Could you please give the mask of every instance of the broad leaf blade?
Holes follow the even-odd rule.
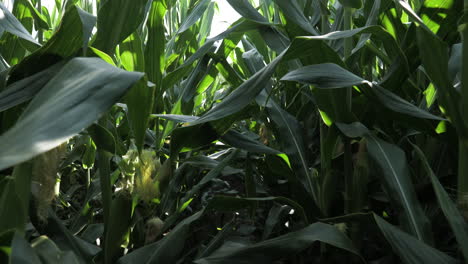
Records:
[[[220,138],[221,140],[230,145],[234,147],[246,150],[250,152],[257,153],[261,153],[273,155],[280,154],[280,152],[264,145],[248,136],[234,130],[230,130]]]
[[[388,143],[370,134],[367,137],[367,146],[370,155],[380,168],[383,175],[383,180],[392,198],[404,209],[407,225],[411,232],[421,241],[430,241],[429,223],[416,196],[410,176],[406,160],[406,155],[401,149],[394,145]]]
[[[321,223],[315,223],[303,229],[289,233],[285,235],[264,241],[250,246],[230,248],[222,247],[209,256],[195,261],[195,263],[202,264],[214,264],[255,263],[272,263],[276,260],[298,253],[308,247],[314,242],[319,241],[347,251],[359,256],[359,254],[352,244],[352,242],[340,231],[333,226]]]
[[[296,0],[285,1],[281,0],[275,0],[274,2],[278,5],[286,17],[299,26],[304,30],[313,35],[320,35],[317,31],[306,17],[302,11],[301,8]]]
[[[422,263],[437,264],[441,263],[452,264],[458,263],[456,260],[440,251],[427,245],[423,242],[393,226],[377,215],[373,215],[378,226],[387,240],[391,245],[395,252],[400,256],[404,263],[409,264],[418,264]]]
[[[319,88],[341,88],[368,83],[369,82],[359,77],[337,65],[329,63],[320,64],[305,66],[299,69],[290,72],[285,75],[281,80],[286,81],[294,81],[302,83],[307,84],[313,85]]]
[[[21,38],[26,40],[38,46],[40,46],[40,45],[30,34],[23,26],[5,6],[3,3],[0,3],[0,28],[1,32],[6,31]]]
[[[26,240],[25,240],[19,232],[16,232],[13,239],[12,244],[12,250],[9,263],[14,264],[40,264],[42,263],[37,255]]]
[[[421,161],[426,172],[430,178],[441,209],[448,221],[460,246],[460,249],[463,254],[465,261],[468,261],[468,226],[465,220],[460,212],[440,183],[437,177],[434,173],[425,156],[421,149],[416,145],[412,144],[415,150],[417,155]]]
[[[106,0],[98,12],[97,29],[98,29],[94,46],[99,49],[109,54],[113,54],[116,46],[134,32],[141,23],[145,17],[145,7],[149,0],[136,0],[132,1],[122,0]]]
[[[63,65],[63,63],[59,63],[40,72],[16,82],[6,87],[6,89],[0,92],[0,112],[8,109],[29,100],[46,85],[49,80],[58,72]]]
[[[30,159],[36,155],[49,150],[59,145],[88,126],[113,104],[137,81],[141,78],[142,74],[122,71],[97,58],[76,58],[67,63],[62,69],[36,96],[31,102],[17,123],[0,137],[0,146],[5,150],[0,155],[0,170]]]

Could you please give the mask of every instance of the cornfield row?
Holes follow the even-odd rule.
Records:
[[[295,263],[468,263],[468,4],[468,0],[226,0],[242,17],[217,36],[210,35],[218,5],[211,0],[56,0],[52,7],[39,0],[0,1],[0,263],[66,263],[200,263]]]

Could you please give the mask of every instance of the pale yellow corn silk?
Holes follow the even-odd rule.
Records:
[[[347,223],[337,223],[333,225],[340,231],[345,234],[346,234],[348,230],[348,226]]]
[[[272,136],[272,133],[264,123],[262,123],[260,127],[259,132],[260,139],[263,144],[268,145]]]
[[[152,242],[156,241],[156,240],[162,229],[164,225],[164,222],[158,217],[154,217],[150,219],[149,219],[146,224],[145,243],[146,244],[152,243]]]
[[[37,156],[32,160],[33,164],[32,169],[32,180],[37,183],[37,193],[35,199],[38,217],[41,221],[45,222],[47,218],[47,210],[51,203],[55,197],[55,186],[57,182],[58,172],[60,163],[66,152],[67,143],[65,143],[55,148]]]
[[[135,179],[135,186],[134,190],[140,199],[144,201],[148,202],[155,198],[158,198],[160,194],[158,182],[156,180],[156,175],[159,169],[160,165],[159,159],[157,159],[152,151],[148,150],[143,150],[140,155],[139,163]]]

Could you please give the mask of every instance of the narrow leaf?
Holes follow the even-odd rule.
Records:
[[[380,167],[385,185],[388,189],[388,192],[398,205],[403,209],[410,232],[416,236],[420,241],[430,241],[429,223],[416,196],[410,176],[406,160],[406,155],[401,149],[394,145],[388,143],[370,134],[366,137],[368,150],[371,157],[377,164]]]
[[[299,69],[290,72],[283,76],[281,80],[286,81],[294,81],[302,83],[307,84],[313,85],[319,88],[342,88],[357,85],[370,83],[337,65],[329,63],[324,63],[326,64],[321,64],[305,66]]]
[[[443,187],[440,183],[437,177],[434,173],[425,156],[421,149],[416,145],[411,143],[415,150],[417,155],[421,161],[426,172],[429,176],[431,180],[437,199],[441,209],[449,223],[459,245],[459,247],[464,257],[465,261],[468,261],[468,226],[464,218]]]
[[[30,34],[23,26],[20,21],[18,21],[14,15],[10,13],[10,11],[6,8],[4,4],[0,2],[0,30],[1,32],[6,31],[10,33],[28,41],[38,46],[40,46],[40,45]]]

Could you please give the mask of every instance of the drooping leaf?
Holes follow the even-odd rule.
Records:
[[[1,207],[0,209],[1,215],[5,217],[0,218],[0,234],[10,229],[23,229],[26,219],[25,210],[27,209],[22,207],[21,199],[18,196],[16,189],[16,184],[14,179],[10,177],[4,177],[0,182],[0,191],[1,189],[0,202]]]
[[[118,264],[127,264],[138,262],[138,263],[155,264],[165,262],[171,263],[176,261],[183,250],[185,242],[190,233],[191,225],[201,217],[203,216],[205,210],[203,210],[193,214],[182,221],[166,236],[162,240],[146,246],[119,259]],[[141,252],[149,253],[151,254],[141,254]]]
[[[369,134],[370,131],[363,124],[359,122],[355,122],[350,124],[348,124],[337,122],[336,125],[342,133],[348,137],[352,138],[363,137]]]
[[[358,9],[361,8],[362,4],[362,0],[339,0],[339,2],[345,7],[350,8],[354,8]]]
[[[272,155],[279,154],[280,152],[264,145],[261,143],[249,137],[238,132],[233,130],[229,130],[228,132],[221,137],[221,140],[230,145],[238,148],[246,150],[250,152],[257,153],[271,154]]]
[[[412,145],[414,148],[417,155],[421,161],[426,172],[429,176],[436,195],[439,204],[441,209],[449,223],[458,243],[459,243],[461,251],[466,262],[468,259],[468,248],[463,245],[468,245],[468,226],[464,218],[455,204],[454,204],[434,173],[425,156],[421,149],[417,145],[413,144]]]
[[[409,231],[422,241],[431,241],[431,234],[429,231],[429,222],[424,213],[418,200],[410,177],[405,153],[401,149],[378,138],[371,134],[365,138],[367,139],[367,145],[370,157],[375,161],[380,168],[383,178],[384,186],[386,186],[391,199],[395,201],[403,210]]]
[[[220,119],[226,117],[239,111],[246,107],[265,86],[266,82],[270,79],[284,54],[284,52],[274,60],[260,71],[259,71],[230,94],[219,104],[214,108],[206,113],[193,123],[193,125]]]
[[[379,86],[361,78],[335,64],[318,64],[314,65],[309,65],[290,72],[283,76],[281,80],[286,81],[295,81],[301,83],[310,84],[320,88],[328,89],[349,87],[349,86],[365,84],[364,89],[369,89],[380,101],[382,105],[393,111],[414,117],[419,118],[437,120],[445,120],[442,118],[434,115],[411,104],[395,94]]]
[[[206,256],[208,256],[213,252],[219,247],[220,247],[225,240],[234,230],[236,225],[234,221],[230,221],[225,225],[223,226],[221,231],[214,237],[206,247],[198,256],[198,258],[202,258]]]
[[[297,0],[286,1],[278,0],[273,1],[278,5],[285,16],[299,26],[304,30],[309,33],[313,35],[320,35],[317,31],[306,17],[301,9],[301,8],[298,3]]]
[[[404,232],[390,224],[380,217],[374,214],[375,221],[385,237],[392,247],[395,253],[399,255],[404,263],[409,264],[428,263],[432,264],[443,263],[451,264],[452,263],[458,263],[455,259],[436,249],[429,246],[420,240]]]
[[[438,38],[438,37],[427,30],[422,28],[417,28],[417,41],[420,53],[422,63],[430,79],[434,84],[437,89],[440,102],[442,106],[446,109],[446,113],[450,118],[454,125],[462,135],[467,135],[466,127],[467,121],[462,115],[458,106],[460,102],[460,98],[449,79],[448,64],[449,60],[448,49],[448,45]],[[427,54],[432,54],[432,56],[427,56]]]
[[[445,119],[432,114],[410,103],[397,95],[386,89],[377,85],[372,84],[370,89],[372,93],[376,95],[382,105],[391,110],[395,112],[422,119],[437,120],[441,121]]]
[[[135,31],[137,27],[141,24],[145,17],[145,10],[148,0],[137,0],[133,1],[119,0],[108,0],[103,3],[98,13],[96,41],[92,44],[97,48],[109,54],[113,54],[115,46],[124,40]]]
[[[10,258],[10,263],[13,264],[40,264],[42,263],[38,256],[34,251],[29,244],[22,236],[19,232],[16,232],[13,239],[12,244],[12,252]]]
[[[124,240],[126,234],[130,227],[132,210],[132,198],[130,195],[122,194],[118,194],[112,201],[110,212],[110,220],[107,225],[105,229],[104,252],[104,258],[106,263],[115,263],[118,257],[122,254],[121,250],[121,245]]]
[[[335,64],[327,63],[325,64],[320,64],[305,66],[299,69],[290,72],[283,76],[281,80],[286,81],[294,81],[302,83],[309,84],[313,85],[319,88],[341,88],[368,83],[369,82],[357,76]]]
[[[0,48],[2,56],[8,64],[13,65],[17,64],[19,62],[27,55],[27,51],[31,52],[37,49],[40,45],[34,44],[7,31],[0,30],[4,34],[1,34],[1,40],[2,44]],[[13,1],[12,13],[16,19],[20,22],[21,27],[25,29],[28,34],[32,33],[33,28],[35,19],[34,20],[33,12],[29,9],[30,1],[24,0]]]
[[[100,125],[95,123],[95,124],[91,125],[87,130],[97,147],[98,148],[102,149],[110,153],[115,153],[116,151],[116,144],[115,139],[110,131],[109,131],[104,127]],[[93,161],[94,163],[94,158]]]
[[[148,39],[145,48],[145,70],[149,80],[158,86],[161,85],[165,64],[165,48],[166,40],[165,36],[164,17],[167,11],[166,5],[164,0],[160,0],[156,1],[152,1],[147,23],[148,33]]]
[[[0,28],[1,32],[6,31],[23,39],[24,39],[37,46],[41,46],[40,45],[31,35],[9,10],[7,9],[3,3],[0,3],[0,14],[1,12],[0,21]]]
[[[262,16],[247,0],[227,0],[234,10],[236,10],[239,14],[243,16],[243,17],[261,24],[270,24],[265,17]]]
[[[27,160],[38,154],[49,150],[59,145],[88,126],[113,104],[137,81],[141,78],[142,74],[122,71],[97,58],[76,58],[67,63],[55,77],[37,94],[14,127],[0,136],[0,144],[5,150],[0,155],[0,168],[3,169]]]
[[[319,241],[347,251],[359,256],[358,252],[354,247],[349,239],[340,231],[333,226],[321,223],[315,223],[300,230],[288,233],[288,234],[271,239],[248,246],[236,247],[230,247],[227,245],[219,249],[209,256],[196,260],[195,263],[204,264],[209,264],[224,263],[228,264],[241,263],[269,263],[287,256],[290,256],[301,251],[310,246],[314,242]]]
[[[57,54],[63,58],[67,58],[74,55],[81,48],[85,49],[86,48],[97,18],[74,5],[70,5],[67,9],[61,22],[60,26],[57,31],[45,45],[35,53],[39,55],[47,53]]]
[[[44,45],[12,68],[8,82],[11,83],[30,76],[43,70],[59,62],[63,59],[68,59],[69,57],[76,56],[78,51],[87,45],[95,22],[95,18],[74,5],[70,5],[66,10],[59,28],[57,30],[51,38]]]
[[[236,159],[239,154],[240,150],[234,150],[225,158],[214,168],[209,172],[194,186],[188,191],[182,200],[182,202],[186,202],[190,199],[196,194],[207,184],[212,180],[219,176],[223,169]]]

